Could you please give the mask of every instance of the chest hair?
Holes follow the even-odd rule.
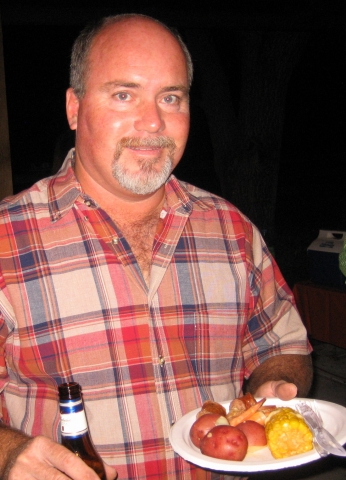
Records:
[[[158,211],[156,211],[139,220],[130,220],[122,218],[117,218],[112,217],[115,222],[121,230],[123,235],[129,244],[145,279],[147,283],[149,282],[152,256],[153,243],[160,219]]]

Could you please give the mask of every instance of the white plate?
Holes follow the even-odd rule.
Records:
[[[320,458],[319,454],[314,449],[306,453],[282,459],[274,459],[267,446],[261,449],[247,455],[243,461],[231,461],[213,458],[202,454],[199,449],[192,444],[189,435],[190,428],[196,419],[196,415],[200,409],[197,409],[185,415],[175,423],[170,432],[170,441],[174,451],[186,460],[202,467],[213,470],[231,472],[254,472],[280,469],[304,464]],[[316,407],[321,414],[325,427],[329,430],[342,445],[346,443],[346,409],[342,406],[326,401],[297,398],[286,402],[278,399],[267,399],[265,405],[287,406],[294,409],[297,402],[303,401]],[[228,410],[229,402],[223,402],[222,405]]]

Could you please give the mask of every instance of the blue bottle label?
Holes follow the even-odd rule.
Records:
[[[84,433],[88,430],[88,427],[84,410],[82,400],[73,401],[69,400],[69,401],[60,402],[61,431],[62,436],[75,436],[80,435]]]

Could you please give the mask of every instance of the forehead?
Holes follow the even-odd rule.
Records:
[[[116,72],[122,73],[127,70],[134,72],[146,71],[149,75],[151,71],[159,75],[179,77],[180,83],[188,84],[186,59],[181,47],[176,38],[162,26],[152,21],[145,19],[128,19],[105,27],[94,39],[89,56],[89,76],[116,75]]]

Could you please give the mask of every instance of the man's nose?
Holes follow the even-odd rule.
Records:
[[[162,112],[156,102],[146,102],[138,108],[137,117],[134,122],[134,126],[137,131],[145,131],[151,133],[161,132],[165,129],[165,124],[163,119]]]

